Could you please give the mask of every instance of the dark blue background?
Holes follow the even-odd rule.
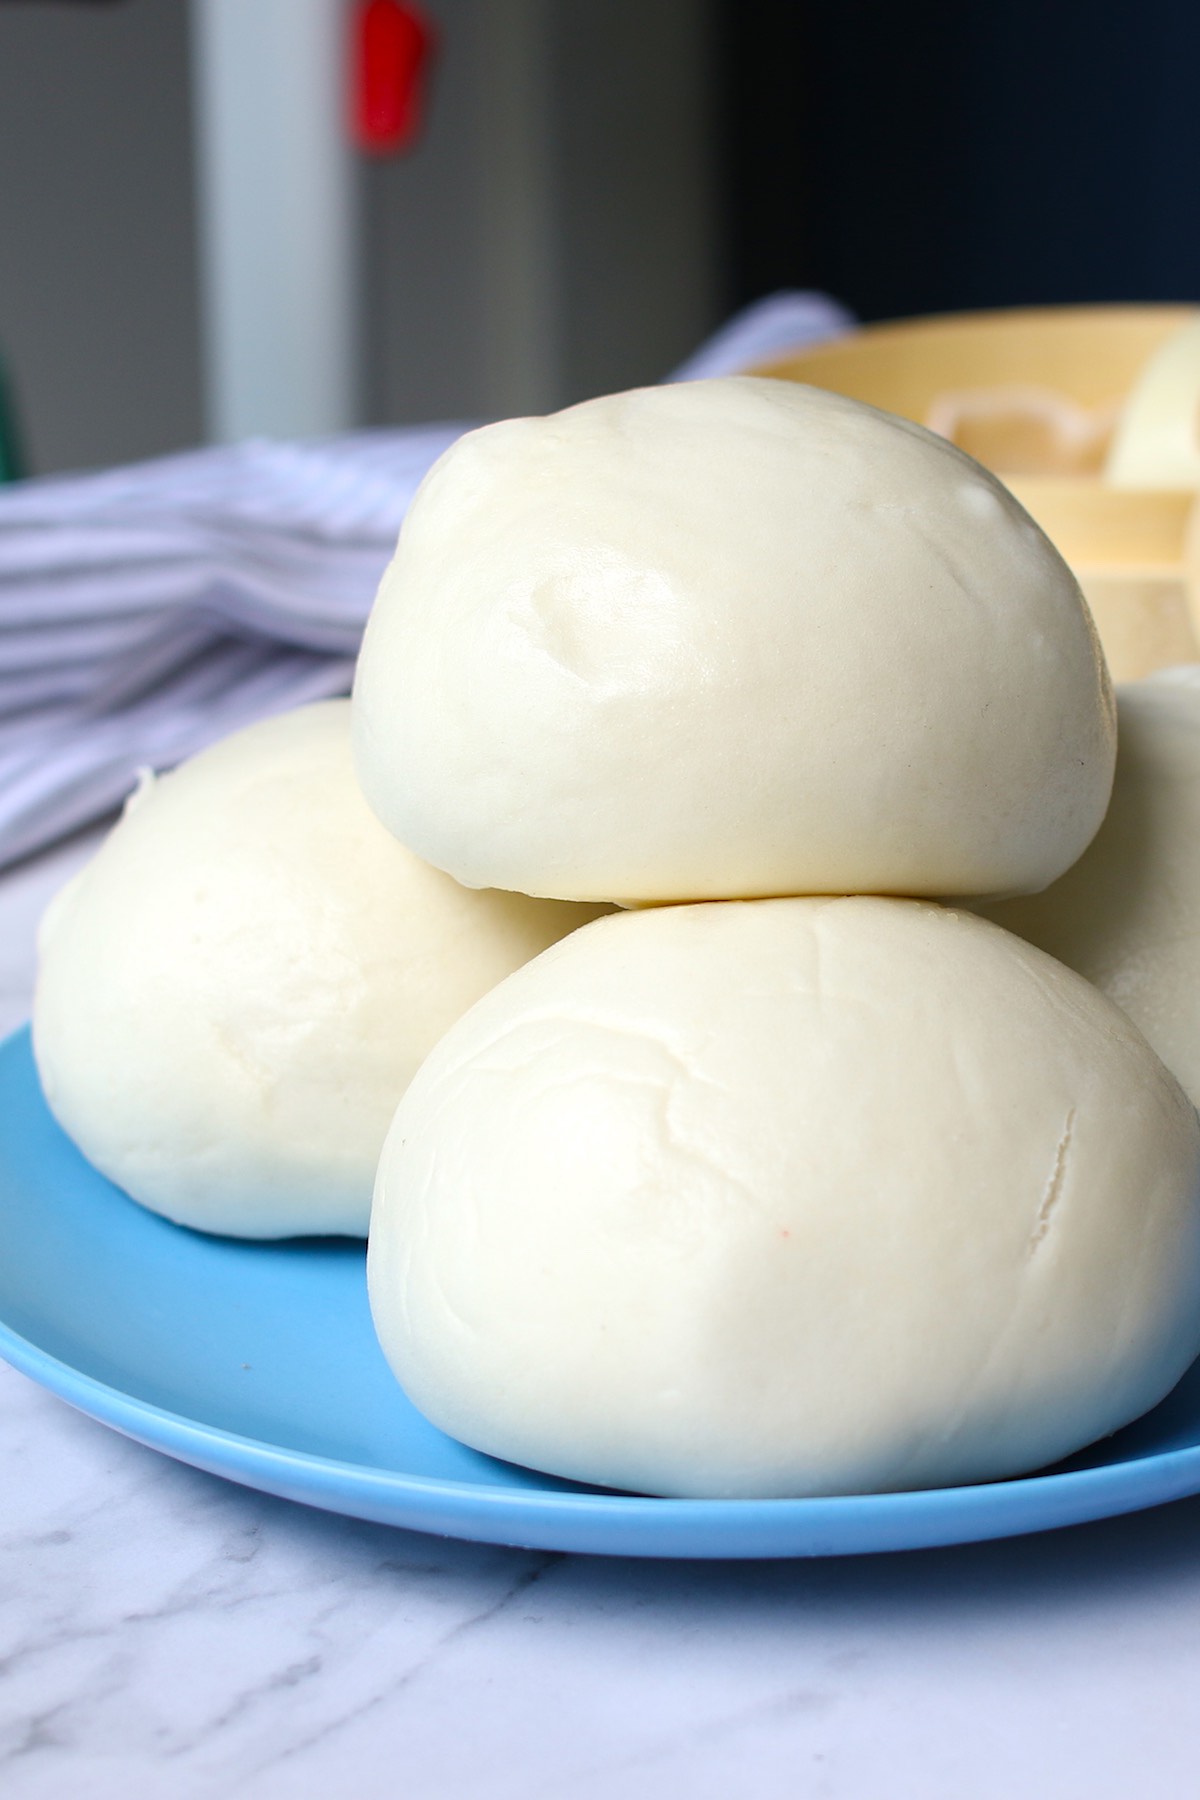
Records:
[[[1080,4],[1078,0],[956,0],[720,0],[720,91],[731,306],[780,287],[814,285],[836,293],[865,318],[1013,304],[1200,299],[1200,4],[1190,0]]]

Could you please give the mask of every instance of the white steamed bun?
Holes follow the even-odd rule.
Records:
[[[1106,483],[1120,488],[1183,490],[1200,488],[1200,311],[1170,335],[1147,361],[1120,410],[1104,473]]]
[[[142,1203],[176,1221],[211,1231],[266,1238],[302,1233],[366,1233],[376,1159],[398,1098],[429,1048],[452,1021],[494,984],[595,911],[505,894],[468,892],[419,861],[380,826],[358,792],[349,749],[349,702],[334,700],[246,728],[139,791],[93,861],[52,904],[42,927],[34,1017],[34,1048],[47,1100],[59,1121],[93,1163]]]
[[[360,780],[379,817],[413,850],[469,885],[626,902],[850,891],[994,896],[1043,887],[1082,853],[1108,803],[1115,747],[1110,686],[1091,620],[1069,568],[1010,494],[974,461],[922,428],[839,396],[781,381],[731,377],[606,396],[552,416],[497,423],[461,438],[431,471],[413,504],[369,622],[356,680],[353,727]]]
[[[1125,1016],[1077,975],[986,921],[917,901],[850,897],[689,906],[605,917],[546,952],[471,1009],[434,1050],[402,1101],[382,1154],[368,1252],[369,1295],[381,1344],[400,1382],[435,1424],[482,1451],[588,1482],[676,1496],[781,1496],[912,1488],[1000,1477],[1043,1465],[1111,1431],[1160,1400],[1200,1350],[1200,1123],[1191,1104]]]
[[[1200,1105],[1200,667],[1188,666],[1117,688],[1119,747],[1111,805],[1099,833],[1080,861],[1044,893],[986,909],[988,916],[1077,970],[1126,1011],[1193,1099]]]

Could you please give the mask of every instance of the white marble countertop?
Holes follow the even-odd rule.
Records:
[[[1088,1800],[1193,1800],[1200,1777],[1200,1500],[1041,1537],[943,1551],[805,1563],[697,1564],[542,1555],[450,1542],[322,1514],[211,1478],[122,1439],[0,1365],[0,1792],[6,1800],[328,1800],[443,1800],[722,1800],[745,1794],[760,1800]],[[0,880],[0,1025],[10,1030],[28,1010],[34,922],[46,897],[89,849],[82,841]]]

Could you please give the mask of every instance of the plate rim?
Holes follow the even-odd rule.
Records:
[[[327,1457],[247,1436],[168,1409],[101,1381],[46,1351],[0,1320],[0,1358],[44,1389],[98,1423],[158,1452],[243,1486],[331,1512],[393,1526],[500,1544],[598,1554],[741,1560],[903,1552],[1034,1534],[1142,1510],[1200,1493],[1200,1444],[1085,1468],[953,1487],[830,1496],[698,1499],[533,1489],[490,1490],[468,1482],[425,1476]],[[768,1528],[765,1542],[734,1541],[716,1548],[697,1548],[697,1541],[736,1526]],[[619,1520],[632,1541],[586,1542],[589,1524],[610,1530]],[[371,1504],[372,1498],[413,1503],[411,1519]],[[848,1524],[878,1526],[857,1542],[842,1541]],[[533,1544],[511,1529],[523,1522],[544,1527]],[[1045,1517],[1045,1501],[1065,1501],[1058,1517]],[[441,1527],[420,1521],[435,1514],[447,1521]],[[907,1518],[923,1528],[907,1534],[902,1527]],[[670,1541],[682,1526],[684,1542]]]
[[[679,1498],[565,1488],[501,1488],[327,1456],[244,1434],[142,1398],[46,1350],[0,1316],[0,1359],[79,1412],[162,1454],[249,1488],[337,1514],[452,1537],[554,1551],[655,1557],[741,1560],[900,1552],[1031,1534],[1143,1510],[1200,1493],[1200,1442],[1071,1469],[967,1485],[844,1495],[748,1498]],[[0,1090],[15,1059],[33,1066],[29,1025],[0,1039]],[[22,1137],[19,1123],[4,1136],[14,1144]]]

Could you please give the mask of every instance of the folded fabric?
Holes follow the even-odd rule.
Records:
[[[361,432],[313,443],[257,441],[192,451],[102,472],[21,482],[0,489],[0,867],[30,854],[118,806],[142,769],[168,767],[251,719],[348,689],[363,625],[410,500],[428,468],[468,424],[445,424]],[[781,293],[737,315],[668,380],[728,373],[850,328],[851,316],[824,295]]]

